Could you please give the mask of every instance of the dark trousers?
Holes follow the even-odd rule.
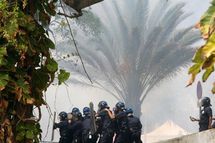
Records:
[[[82,143],[96,143],[97,141],[98,136],[96,135],[89,134],[89,132],[84,132],[83,130],[82,139]]]
[[[125,131],[126,132],[121,132],[117,133],[115,138],[114,143],[131,143],[129,139],[129,133]]]
[[[59,141],[59,143],[71,143],[68,138],[63,138],[61,137]]]
[[[82,143],[82,137],[80,136],[76,137],[73,137],[73,139],[72,143]]]
[[[130,139],[131,143],[142,143],[141,138],[141,132],[134,132],[132,133],[131,134]]]
[[[208,130],[208,125],[199,125],[199,132],[203,131]]]
[[[112,131],[102,131],[101,135],[100,136],[99,143],[112,143],[113,139],[114,132]]]

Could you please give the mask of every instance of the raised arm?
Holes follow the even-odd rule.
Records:
[[[198,121],[199,123],[200,119],[195,118],[191,116],[190,115],[190,119],[192,122],[197,121]]]

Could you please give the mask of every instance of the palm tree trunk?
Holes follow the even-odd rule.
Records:
[[[126,97],[129,97],[127,98],[126,98],[125,103],[126,107],[131,108],[133,109],[134,113],[135,116],[140,117],[142,116],[141,108],[141,104],[142,104],[139,98],[137,97],[141,97],[139,95],[135,95],[131,96],[132,95]]]

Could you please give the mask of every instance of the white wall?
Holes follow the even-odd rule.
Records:
[[[174,139],[160,142],[158,143],[215,143],[215,129],[213,129],[206,131],[202,132],[189,135]]]

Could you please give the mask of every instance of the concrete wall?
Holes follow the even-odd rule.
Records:
[[[177,138],[164,141],[156,142],[159,143],[215,143],[215,129],[210,129],[212,130],[203,131],[205,132],[196,133],[184,136]],[[53,142],[44,141],[42,142],[40,143],[55,143],[57,142]]]
[[[203,131],[205,132],[196,133],[184,136],[178,138],[172,139],[166,141],[162,141],[158,143],[215,143],[215,129],[210,129],[212,130]]]

